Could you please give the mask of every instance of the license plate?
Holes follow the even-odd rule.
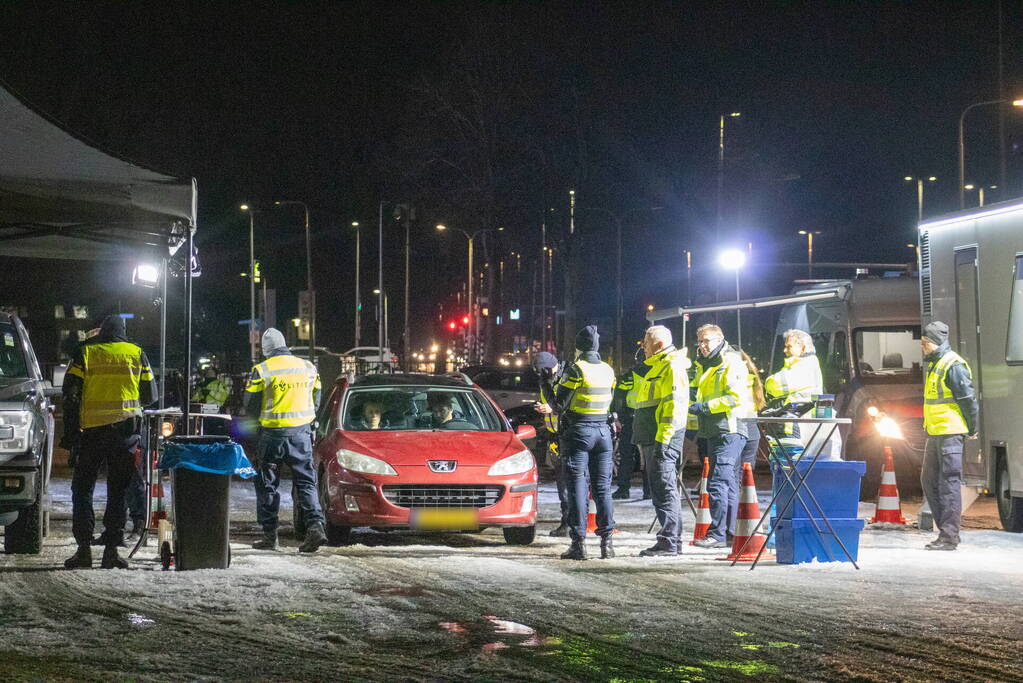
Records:
[[[456,531],[473,530],[479,528],[478,513],[476,509],[459,509],[434,508],[430,509],[412,509],[411,514],[411,525],[413,529],[428,531]]]

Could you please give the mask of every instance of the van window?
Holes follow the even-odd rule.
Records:
[[[1017,255],[1015,259],[1008,326],[1008,335],[1006,353],[1006,362],[1023,362],[1023,255]]]
[[[855,371],[858,376],[865,382],[875,381],[881,383],[918,381],[921,377],[922,352],[919,341],[920,337],[920,326],[891,326],[887,327],[857,328],[854,332],[854,351],[856,355]]]

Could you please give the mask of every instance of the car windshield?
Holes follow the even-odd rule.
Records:
[[[440,430],[463,431],[503,431],[506,427],[498,414],[478,392],[468,388],[394,386],[355,388],[349,392],[342,408],[342,429],[360,431],[384,430],[391,431],[425,431]]]
[[[854,332],[854,351],[856,355],[855,373],[865,382],[913,382],[921,380],[921,371],[922,353],[920,345],[920,326],[889,326],[891,327],[857,328]]]
[[[10,323],[0,321],[0,377],[10,377],[23,378],[29,376],[25,358],[16,328]]]

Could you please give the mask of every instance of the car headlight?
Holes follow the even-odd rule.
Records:
[[[502,459],[493,464],[489,470],[487,475],[494,476],[520,474],[529,471],[535,467],[535,461],[532,454],[528,449]]]
[[[29,449],[31,427],[33,423],[33,414],[29,411],[0,411],[0,452],[13,453],[11,452],[21,453]]]
[[[386,462],[380,459],[345,449],[339,449],[336,454],[337,461],[341,467],[353,471],[362,473],[392,476],[397,476],[397,472]]]

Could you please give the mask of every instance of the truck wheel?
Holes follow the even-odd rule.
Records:
[[[5,552],[11,554],[39,554],[42,549],[44,526],[44,518],[42,482],[41,473],[37,471],[35,476],[36,488],[36,498],[34,503],[28,507],[21,510],[16,521],[6,527],[4,539]]]
[[[527,527],[508,527],[502,529],[505,540],[509,545],[529,545],[535,540],[536,527],[534,525]]]
[[[998,511],[1003,528],[1007,531],[1017,533],[1023,532],[1023,498],[1011,496],[1011,492],[1007,460],[1003,454],[998,460],[996,482],[996,491]]]

